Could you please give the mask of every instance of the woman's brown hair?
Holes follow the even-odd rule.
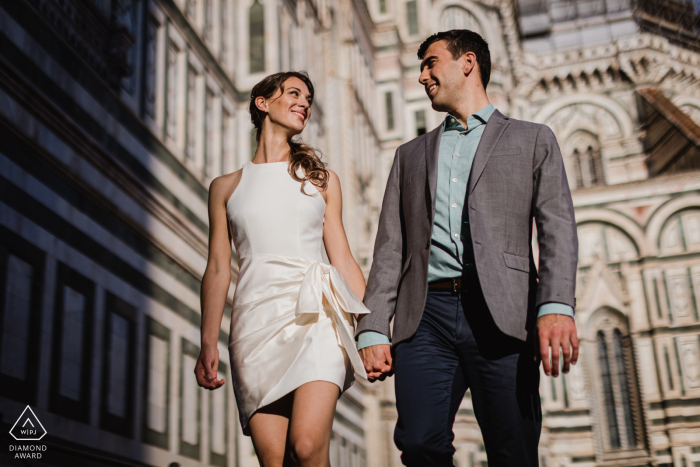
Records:
[[[315,148],[300,141],[293,141],[291,138],[288,142],[290,146],[290,161],[288,170],[293,179],[302,183],[301,190],[304,194],[304,184],[308,180],[319,189],[324,191],[327,187],[329,174],[325,163],[321,161],[322,154]],[[314,89],[307,72],[288,71],[273,74],[265,78],[253,87],[249,107],[252,122],[256,130],[256,142],[259,143],[263,127],[263,123],[267,114],[256,106],[255,101],[256,97],[270,98],[280,91],[284,94],[284,85],[287,80],[293,77],[300,79],[308,88],[313,103]],[[301,178],[296,173],[301,166],[305,177]]]

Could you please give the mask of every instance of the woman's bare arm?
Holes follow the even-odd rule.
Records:
[[[209,389],[217,389],[225,383],[224,379],[217,379],[219,356],[217,345],[222,318],[231,279],[231,240],[228,227],[226,204],[241,178],[241,170],[235,173],[216,178],[211,184],[209,192],[209,253],[207,265],[202,279],[201,298],[202,321],[201,328],[201,349],[195,370],[195,375],[200,386]]]
[[[326,207],[324,229],[324,241],[330,262],[342,275],[354,293],[362,300],[365,292],[365,281],[361,271],[351,252],[342,221],[342,196],[339,177],[329,169],[329,179],[327,188],[322,194],[326,202]]]

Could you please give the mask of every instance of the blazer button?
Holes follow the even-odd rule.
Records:
[[[427,251],[430,247],[430,242],[427,242],[425,248]]]

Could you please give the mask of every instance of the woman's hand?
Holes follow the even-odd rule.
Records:
[[[217,389],[225,384],[225,379],[217,379],[217,372],[219,360],[219,353],[217,347],[203,346],[196,364],[195,370],[194,370],[198,385],[201,387],[212,390]]]

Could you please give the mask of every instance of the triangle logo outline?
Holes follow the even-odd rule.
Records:
[[[38,418],[29,405],[27,405],[25,409],[11,428],[9,433],[18,441],[37,441],[42,439],[47,433],[46,429],[43,426]],[[40,436],[32,438],[18,438],[13,432],[19,423],[23,420],[25,420],[21,427],[23,428],[26,424],[27,420],[31,424],[33,428],[36,428],[32,422],[29,414],[26,414],[28,410],[40,428],[43,432]]]

